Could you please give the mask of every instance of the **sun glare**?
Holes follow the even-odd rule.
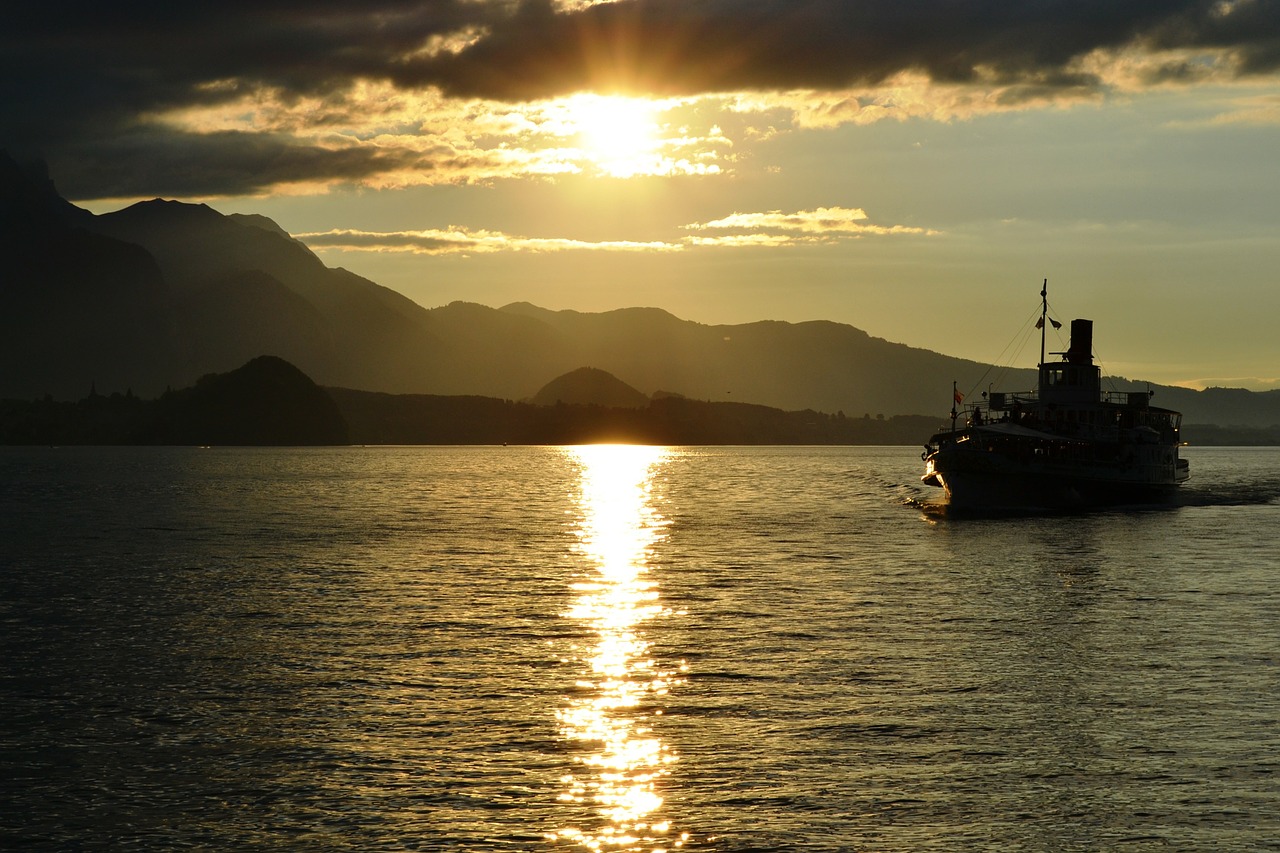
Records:
[[[658,149],[660,128],[656,119],[659,104],[640,98],[582,94],[568,100],[569,122],[574,128],[584,154],[601,172],[616,177],[628,177],[655,172],[661,159]]]

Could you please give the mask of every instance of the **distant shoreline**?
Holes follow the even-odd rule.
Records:
[[[92,396],[76,402],[0,400],[0,445],[193,445],[284,446],[498,445],[539,446],[611,442],[673,446],[915,446],[946,424],[943,418],[915,415],[849,417],[809,410],[792,412],[754,404],[700,401],[670,396],[654,400],[644,407],[612,407],[564,403],[548,406],[481,396],[395,394],[329,388],[318,389],[336,410],[322,413],[328,428],[316,431],[317,416],[305,410],[263,415],[262,409],[233,396],[220,405],[201,407],[176,418],[174,394],[151,402],[128,395]],[[1280,426],[1271,429],[1195,424],[1184,426],[1181,437],[1191,446],[1280,446]]]

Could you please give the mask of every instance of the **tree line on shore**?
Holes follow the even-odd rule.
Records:
[[[843,412],[791,411],[747,403],[699,401],[675,395],[658,397],[639,407],[556,402],[550,405],[489,397],[383,393],[322,387],[283,359],[263,356],[230,373],[206,375],[193,386],[146,401],[130,393],[92,394],[76,402],[51,399],[0,401],[0,445],[183,445],[570,444],[612,442],[670,445],[919,445],[946,424],[937,417],[916,415],[846,417]],[[1202,445],[1280,445],[1280,427],[1266,428],[1190,425],[1183,428],[1183,440]]]
[[[232,373],[207,375],[190,388],[166,392],[152,401],[128,393],[93,394],[74,402],[51,399],[0,401],[0,443],[14,445],[329,445],[360,444],[571,444],[609,441],[660,444],[910,444],[921,442],[937,427],[937,419],[921,416],[866,416],[854,418],[808,410],[792,412],[754,404],[698,401],[676,396],[661,397],[642,407],[565,403],[546,405],[480,396],[404,395],[319,387],[297,368],[279,358],[259,357]]]

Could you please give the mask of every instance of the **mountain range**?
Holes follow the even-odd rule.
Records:
[[[475,395],[514,400],[530,399],[552,380],[583,367],[597,369],[646,394],[753,403],[784,409],[862,415],[945,414],[951,405],[951,381],[962,388],[1032,389],[1036,380],[1032,369],[1002,369],[876,338],[852,326],[826,321],[709,325],[686,321],[657,308],[631,308],[595,314],[544,309],[525,302],[495,308],[461,302],[431,309],[344,269],[330,267],[266,216],[223,215],[206,205],[156,200],[97,216],[62,199],[43,166],[20,164],[0,152],[0,364],[0,399],[79,399],[92,390],[152,396],[195,383],[202,375],[232,371],[260,355],[283,358],[322,386],[395,394]],[[1211,388],[1203,391],[1153,385],[1159,405],[1183,411],[1188,422],[1251,426],[1280,425],[1280,393]],[[1146,390],[1147,384],[1114,378],[1114,390]]]

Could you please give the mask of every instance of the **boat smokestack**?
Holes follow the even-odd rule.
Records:
[[[1086,319],[1073,319],[1071,323],[1070,345],[1066,354],[1068,363],[1079,364],[1092,364],[1092,339],[1093,321]]]

